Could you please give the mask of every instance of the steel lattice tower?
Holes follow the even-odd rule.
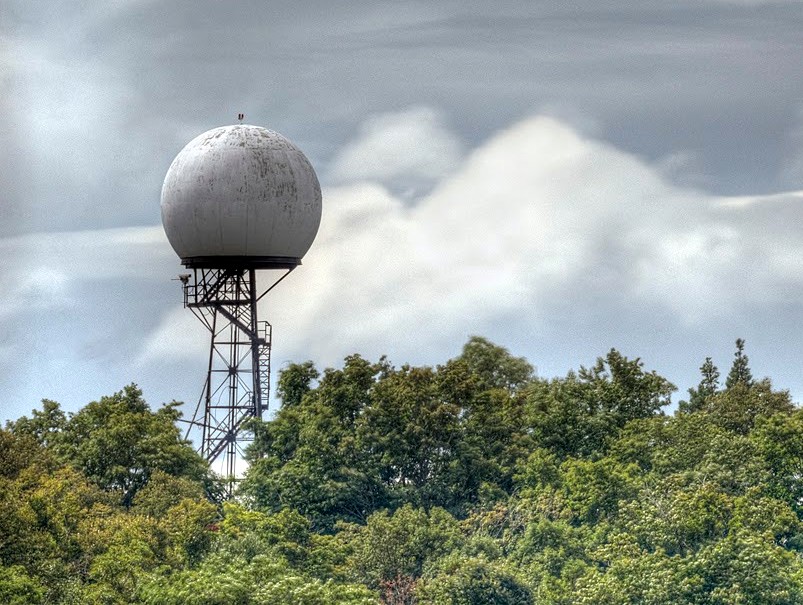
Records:
[[[236,460],[243,455],[241,429],[250,418],[260,418],[268,407],[270,391],[270,360],[272,328],[269,322],[258,320],[257,302],[290,273],[292,266],[264,292],[258,293],[256,271],[252,268],[209,268],[195,269],[191,275],[183,275],[184,306],[190,308],[210,333],[210,348],[207,374],[203,389],[185,437],[188,438],[193,430],[201,432],[201,454],[210,464],[222,459],[221,469],[224,475],[231,479],[236,478]]]

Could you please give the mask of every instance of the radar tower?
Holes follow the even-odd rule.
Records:
[[[250,418],[261,418],[269,403],[272,326],[258,317],[258,302],[296,268],[314,240],[321,218],[321,190],[316,174],[304,154],[281,134],[256,126],[238,124],[209,130],[192,140],[175,158],[166,175],[161,196],[162,221],[169,241],[189,272],[181,275],[185,306],[194,313],[211,334],[206,379],[186,435],[200,435],[199,453],[229,480],[229,494],[237,477],[237,460],[241,457],[246,423]],[[269,270],[273,276],[261,290],[256,276]]]

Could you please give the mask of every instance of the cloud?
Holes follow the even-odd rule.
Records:
[[[32,320],[42,323],[45,316],[69,323],[87,313],[91,316],[97,309],[119,304],[119,310],[116,315],[120,325],[130,313],[133,318],[149,302],[158,300],[154,286],[132,297],[131,293],[144,283],[169,281],[177,262],[160,226],[83,231],[27,234],[23,236],[0,238],[0,256],[6,260],[0,266],[0,280],[5,285],[0,305],[0,327],[7,333],[14,332]],[[84,332],[88,334],[104,326],[90,325]],[[111,333],[120,331],[113,325],[107,327]]]
[[[489,333],[506,324],[521,335],[537,333],[561,315],[573,314],[582,326],[599,315],[616,324],[616,318],[655,309],[680,325],[692,326],[762,305],[801,289],[800,267],[789,259],[801,258],[803,239],[791,226],[800,222],[800,194],[725,199],[668,184],[660,165],[652,166],[601,141],[586,138],[554,118],[536,117],[513,125],[473,151],[429,192],[410,204],[376,179],[359,179],[326,190],[324,219],[315,244],[302,265],[266,299],[261,313],[276,326],[275,368],[285,361],[311,358],[324,365],[334,365],[346,354],[357,351],[372,356],[389,353],[399,360],[440,361],[471,333]],[[190,313],[174,304],[142,341],[135,358],[139,368],[201,358],[207,335]]]
[[[358,178],[324,190],[324,214],[320,232],[304,263],[262,301],[261,316],[274,324],[273,372],[289,361],[314,360],[319,366],[338,365],[344,356],[357,351],[372,359],[386,353],[396,362],[437,363],[455,354],[470,333],[486,335],[536,362],[547,373],[589,361],[568,346],[589,355],[629,343],[675,367],[686,363],[693,374],[703,355],[713,354],[700,338],[754,337],[739,326],[763,326],[772,350],[785,357],[775,338],[793,338],[803,292],[803,191],[763,196],[721,197],[670,183],[660,162],[653,165],[602,141],[585,136],[555,118],[536,116],[511,125],[468,153],[426,193],[409,201],[376,178]],[[0,310],[0,356],[7,362],[20,354],[20,343],[34,362],[0,375],[0,387],[23,383],[32,398],[50,397],[80,404],[135,380],[161,400],[194,398],[202,381],[209,334],[182,304],[177,284],[169,279],[181,270],[160,226],[30,235],[0,239],[0,254],[11,260],[0,267],[6,290]],[[261,274],[265,287],[279,275]],[[703,351],[699,358],[688,359],[694,347]]]
[[[711,4],[733,5],[745,7],[761,6],[766,5],[795,5],[800,4],[803,0],[708,0]]]
[[[0,254],[11,261],[0,266],[0,275],[15,291],[29,289],[38,275],[46,283],[57,282],[62,289],[70,282],[94,279],[137,277],[150,274],[155,266],[163,263],[170,258],[171,252],[161,226],[150,226],[78,231],[35,233],[13,237],[0,238]]]
[[[84,404],[95,397],[115,391],[131,381],[149,381],[150,375],[133,371],[132,363],[145,335],[153,331],[168,303],[181,300],[177,285],[169,280],[177,273],[178,263],[160,226],[54,233],[39,233],[0,239],[0,279],[4,285],[0,308],[0,356],[4,370],[0,375],[0,391],[7,394],[2,409],[10,418],[28,411],[40,398],[49,397],[67,403],[73,410],[76,403]]]
[[[176,361],[190,361],[201,364],[204,358],[208,357],[209,335],[191,312],[179,305],[175,305],[162,318],[154,330],[145,336],[140,349],[134,360],[134,365],[141,368],[152,364],[159,365],[167,360]]]
[[[787,150],[786,156],[781,164],[780,175],[782,181],[793,186],[800,186],[803,182],[803,106],[798,107],[795,121],[793,125],[786,134],[785,139]]]
[[[803,216],[803,200],[799,193],[727,199],[667,182],[662,164],[651,165],[608,144],[582,136],[559,120],[541,116],[519,122],[480,146],[430,192],[411,206],[377,182],[356,182],[325,190],[325,209],[321,232],[296,276],[276,291],[271,307],[292,342],[285,347],[294,359],[310,357],[332,364],[350,350],[382,353],[389,346],[401,349],[400,358],[407,359],[503,322],[514,322],[522,333],[536,333],[552,318],[569,310],[579,318],[601,316],[616,324],[617,316],[638,314],[650,309],[682,326],[699,326],[706,322],[728,320],[757,308],[787,303],[790,295],[803,292],[803,274],[797,271],[803,252],[803,235],[795,227]]]
[[[3,191],[5,205],[11,212],[11,220],[0,225],[0,235],[49,229],[56,225],[69,227],[121,225],[132,216],[132,204],[117,204],[121,198],[129,197],[124,179],[130,166],[147,156],[131,148],[131,137],[124,134],[123,118],[115,108],[124,105],[136,95],[105,61],[103,55],[78,57],[70,51],[73,43],[66,34],[72,24],[66,23],[55,39],[41,40],[17,36],[8,38],[7,52],[10,56],[9,64],[8,109],[12,116],[11,121],[1,120],[0,139],[11,143],[24,172],[15,174]],[[116,195],[110,200],[107,191],[116,189]]]
[[[473,147],[501,127],[541,106],[576,124],[586,123],[620,147],[653,159],[686,149],[694,153],[710,187],[729,192],[776,189],[779,147],[803,84],[798,76],[800,48],[797,4],[758,10],[688,0],[670,5],[654,2],[511,3],[467,8],[458,2],[401,4],[352,2],[336,11],[322,12],[318,2],[251,3],[237,11],[219,2],[84,2],[79,12],[68,2],[35,3],[7,0],[0,29],[0,142],[0,187],[5,215],[0,234],[149,224],[158,220],[154,204],[165,169],[182,145],[197,133],[234,119],[238,112],[286,134],[303,147],[317,166],[336,156],[331,183],[344,184],[356,177],[380,182],[407,201],[425,193],[420,176],[431,185],[449,173],[462,158],[464,146]],[[443,108],[460,133],[455,137],[428,105]],[[366,115],[376,119],[364,124],[346,149],[336,150]]]
[[[430,107],[410,107],[399,112],[374,115],[363,122],[356,137],[342,148],[333,160],[329,176],[333,182],[340,183],[364,180],[376,182],[401,192],[409,197],[445,177],[457,166],[462,154],[462,145],[456,136],[446,128],[440,115]]]

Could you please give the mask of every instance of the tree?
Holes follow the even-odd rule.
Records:
[[[706,597],[705,602],[727,605],[745,603],[795,604],[803,602],[803,566],[798,555],[774,544],[771,535],[745,531],[732,531],[725,538],[706,547],[695,557],[693,567],[696,573],[703,581],[700,592]]]
[[[0,429],[0,476],[9,479],[14,479],[25,469],[34,464],[50,466],[52,461],[50,456],[34,437],[26,433]]]
[[[670,395],[677,389],[674,385],[654,371],[648,372],[643,371],[643,362],[638,358],[631,360],[612,348],[605,358],[598,358],[596,364],[589,369],[581,367],[579,374],[580,378],[588,387],[587,393],[592,399],[593,408],[611,416],[618,427],[624,426],[630,420],[649,417],[659,412],[662,407],[671,404]]]
[[[790,413],[782,413],[759,418],[754,429],[749,436],[770,470],[769,480],[765,483],[765,489],[775,497],[787,503],[803,516],[803,456],[803,410],[797,409]]]
[[[249,560],[221,551],[206,558],[196,567],[172,573],[153,574],[142,584],[138,592],[139,601],[147,605],[274,605],[279,604],[310,605],[379,605],[375,593],[362,586],[350,584],[342,584],[307,577],[302,571],[292,569],[283,558],[260,553]]]
[[[590,456],[603,454],[608,444],[629,421],[651,417],[659,413],[661,408],[669,404],[674,385],[653,371],[645,373],[641,359],[630,360],[613,348],[604,358],[598,358],[596,364],[590,368],[581,367],[579,373],[570,372],[564,379],[536,380],[529,386],[527,396],[527,421],[531,429],[531,435],[538,445],[552,450],[560,456]]]
[[[365,408],[370,404],[373,392],[381,377],[391,369],[383,358],[377,363],[373,364],[358,355],[347,356],[342,370],[327,369],[316,391],[316,404],[329,408],[345,429],[351,429]]]
[[[528,390],[526,401],[526,423],[537,446],[550,450],[562,458],[570,456],[591,456],[604,450],[606,441],[612,436],[614,428],[614,420],[600,409],[588,386],[573,371],[564,378],[534,381]]]
[[[175,405],[151,411],[134,385],[66,417],[53,401],[0,432],[0,603],[186,604],[417,605],[508,603],[559,605],[803,603],[803,412],[793,405],[788,391],[774,391],[769,380],[740,379],[724,390],[710,358],[701,366],[702,378],[685,413],[662,414],[673,388],[666,380],[613,350],[590,367],[550,381],[534,378],[528,364],[483,339],[472,338],[460,356],[435,367],[392,366],[351,355],[340,369],[328,369],[319,377],[311,362],[287,367],[280,382],[283,405],[270,422],[253,421],[254,442],[248,453],[250,468],[237,501],[217,505],[204,496],[206,466],[178,436]]]
[[[81,580],[87,569],[88,561],[84,553],[81,527],[84,522],[95,515],[100,505],[108,514],[107,495],[91,483],[77,470],[68,466],[56,467],[38,464],[35,459],[13,481],[0,477],[0,566],[24,568],[26,575],[43,590],[42,603],[84,602]],[[30,601],[36,602],[32,595]]]
[[[472,336],[464,346],[462,352],[456,361],[464,363],[473,379],[479,383],[478,387],[481,392],[490,389],[502,389],[510,391],[522,388],[533,378],[534,370],[531,364],[522,357],[513,357],[505,348],[495,345],[488,340],[478,336]]]
[[[81,563],[80,568],[84,575],[86,600],[92,602],[122,604],[132,602],[141,576],[165,563],[174,563],[168,558],[164,536],[156,519],[130,514],[123,509],[97,505],[83,517],[77,527],[77,534],[81,549]]]
[[[771,416],[777,413],[791,413],[794,408],[789,391],[774,391],[768,378],[749,384],[745,382],[737,382],[709,399],[707,405],[707,412],[715,423],[729,430],[745,435],[752,430],[758,418]]]
[[[44,588],[35,578],[31,578],[26,572],[25,568],[21,566],[16,566],[6,567],[0,566],[0,602],[9,605],[37,605],[43,602],[45,592]]]
[[[425,506],[449,504],[449,469],[456,459],[458,441],[460,437],[458,419],[459,408],[438,397],[435,373],[429,367],[417,368],[405,366],[398,370],[388,373],[375,387],[371,404],[366,409],[358,429],[359,449],[367,452],[375,460],[382,481],[404,501],[416,500]]]
[[[28,435],[45,447],[51,446],[59,442],[60,436],[67,424],[67,419],[59,404],[51,400],[45,399],[42,402],[42,410],[33,410],[31,419],[24,416],[15,422],[9,423],[9,427],[15,435]]]
[[[621,514],[615,525],[638,543],[640,547],[648,551],[660,550],[670,556],[694,553],[702,547],[727,535],[734,506],[734,498],[726,493],[715,482],[691,483],[681,475],[669,475],[660,484],[644,486],[636,498],[631,498],[621,507]]]
[[[406,579],[416,580],[420,578],[427,562],[436,560],[459,545],[461,538],[456,520],[443,509],[434,508],[428,512],[407,504],[391,515],[386,511],[377,512],[370,516],[365,526],[350,526],[346,528],[349,542],[353,551],[348,563],[355,577],[372,588],[378,589],[384,585]]]
[[[708,400],[718,392],[720,373],[710,357],[706,358],[700,369],[702,376],[701,380],[697,387],[688,389],[690,397],[688,402],[681,401],[679,405],[680,411],[689,413],[701,410],[705,408]]]
[[[307,361],[301,364],[291,364],[285,368],[280,372],[277,387],[277,396],[282,400],[282,406],[287,407],[296,406],[300,404],[305,394],[309,392],[312,388],[312,384],[320,375],[312,361]]]
[[[455,447],[455,462],[451,465],[450,482],[454,497],[473,505],[477,501],[481,484],[503,497],[512,489],[512,476],[516,460],[532,448],[532,440],[526,431],[525,414],[525,391],[533,379],[533,368],[524,359],[512,357],[506,350],[478,337],[472,337],[463,350],[462,355],[436,368],[436,396],[443,402],[454,406],[457,411],[460,435]]]
[[[318,387],[309,391],[298,404],[282,407],[272,421],[251,423],[255,440],[245,453],[251,465],[240,491],[259,511],[276,512],[287,506],[309,517],[316,529],[331,529],[337,520],[362,521],[372,512],[386,503],[384,490],[378,474],[364,455],[358,442],[358,426],[371,399],[377,379],[386,369],[385,363],[371,364],[355,354],[346,359],[344,370],[326,369]]]
[[[199,563],[210,549],[214,533],[214,523],[219,517],[219,512],[213,504],[202,498],[184,498],[168,509],[159,526],[168,537],[170,545],[169,553],[179,565],[191,565]]]
[[[606,543],[594,549],[593,555],[596,565],[584,567],[582,575],[576,579],[572,592],[568,593],[569,602],[585,605],[614,605],[629,604],[674,605],[680,603],[710,603],[706,600],[698,599],[697,590],[701,581],[689,570],[688,562],[678,557],[671,557],[661,550],[650,551],[644,550],[627,534],[612,534]]]
[[[730,389],[739,384],[749,387],[753,385],[753,378],[748,364],[749,360],[747,356],[744,352],[745,341],[740,338],[736,340],[736,351],[734,355],[734,360],[730,371],[726,379],[726,389]]]
[[[131,506],[138,491],[146,485],[152,473],[158,469],[172,476],[182,476],[200,482],[207,478],[207,465],[187,442],[181,438],[175,423],[180,416],[177,402],[152,412],[142,397],[142,392],[134,385],[129,385],[119,392],[89,404],[69,419],[56,442],[56,448],[61,457],[77,467],[90,479],[105,490],[117,493],[125,506]]]
[[[640,486],[639,468],[634,464],[624,465],[608,457],[597,461],[570,459],[563,463],[561,469],[561,490],[574,520],[594,523],[602,519],[609,519],[617,513],[620,501],[630,499],[637,493]]]
[[[443,604],[458,605],[525,605],[533,603],[533,596],[528,586],[517,576],[516,572],[500,562],[489,561],[483,557],[466,557],[454,552],[438,564],[436,573],[425,579],[416,591],[420,605],[439,605]]]
[[[185,477],[171,475],[159,469],[155,469],[151,473],[148,483],[138,491],[133,501],[132,510],[137,513],[155,518],[162,518],[169,509],[185,499],[194,500],[200,500],[204,498],[204,487],[201,483]]]

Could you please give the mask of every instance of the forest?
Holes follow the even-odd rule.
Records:
[[[68,414],[53,400],[0,429],[0,604],[38,604],[446,605],[527,604],[803,604],[803,414],[787,392],[753,376],[742,339],[721,373],[711,358],[702,360],[700,382],[673,406],[674,384],[614,349],[588,365],[556,378],[537,377],[530,362],[481,337],[471,337],[458,356],[434,367],[395,366],[388,360],[348,356],[339,369],[318,370],[312,362],[286,365],[278,379],[279,410],[267,421],[253,420],[248,469],[233,498],[223,498],[223,485],[181,435],[177,402],[151,408],[135,384]]]

